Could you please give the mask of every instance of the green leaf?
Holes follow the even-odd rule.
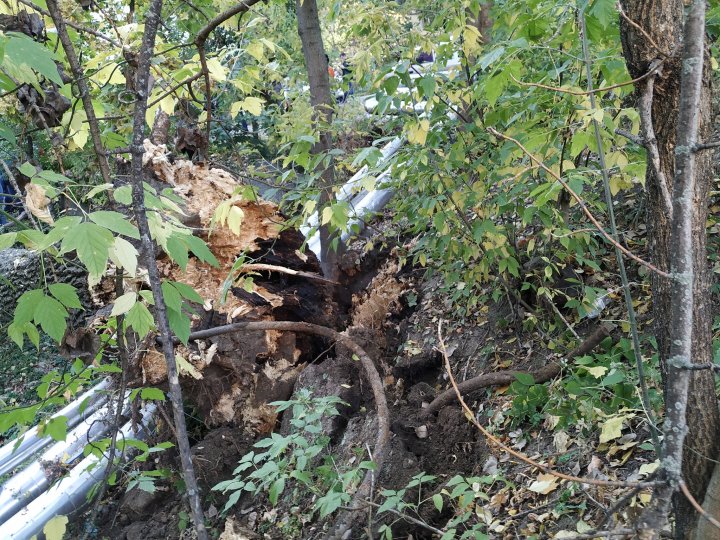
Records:
[[[175,287],[173,283],[169,281],[163,281],[161,284],[161,288],[166,306],[170,310],[180,312],[182,308],[182,298],[179,291]]]
[[[0,250],[3,250],[13,246],[16,242],[17,238],[17,233],[13,232],[8,233],[0,234]]]
[[[86,201],[92,198],[99,193],[111,190],[113,188],[113,184],[108,183],[104,183],[94,187],[83,196],[83,200]]]
[[[35,166],[28,162],[24,162],[19,168],[18,166],[18,171],[28,178],[32,178],[37,174],[37,170]]]
[[[24,324],[23,329],[28,336],[31,342],[35,347],[39,349],[39,340],[40,338],[39,333],[35,325],[29,322]]]
[[[146,387],[141,389],[140,394],[141,399],[146,400],[150,400],[165,401],[165,394],[161,389],[152,387]]]
[[[133,292],[128,292],[117,298],[114,303],[110,316],[116,316],[124,314],[129,312],[137,302],[137,293]]]
[[[69,230],[62,243],[62,251],[63,253],[75,250],[80,260],[87,268],[91,278],[99,278],[105,270],[107,262],[109,248],[114,242],[113,236],[108,230],[93,223],[84,222]]]
[[[515,373],[515,378],[522,384],[526,386],[531,386],[535,384],[535,382],[534,378],[531,374],[525,373],[517,373],[516,375]]]
[[[90,213],[88,217],[95,223],[112,231],[132,238],[139,239],[140,237],[137,227],[129,222],[126,216],[117,212],[111,211],[95,211],[97,212]]]
[[[42,170],[36,175],[50,183],[56,183],[63,184],[74,183],[71,179],[61,174],[55,172],[51,170]]]
[[[113,191],[113,196],[118,203],[126,205],[130,205],[132,202],[132,185],[125,185],[118,188]]]
[[[493,49],[484,55],[479,58],[476,63],[482,71],[484,70],[499,59],[503,55],[505,51],[505,47],[500,46],[500,47]]]
[[[12,322],[8,327],[7,331],[8,335],[13,342],[17,344],[18,347],[22,348],[24,343],[24,333],[23,328],[24,324],[32,324],[30,323],[18,323]]]
[[[207,263],[216,268],[219,268],[219,263],[205,242],[201,239],[191,235],[187,235],[185,239],[190,250],[202,261]]]
[[[65,535],[67,525],[69,520],[67,516],[63,515],[58,515],[49,520],[43,527],[43,532],[45,535],[46,540],[62,540]]]
[[[33,320],[35,311],[37,306],[45,296],[43,291],[40,289],[35,289],[26,292],[21,295],[16,306],[14,316],[14,323],[18,324],[22,324]]]
[[[16,138],[12,128],[4,124],[0,123],[0,138],[1,138],[9,142],[13,145],[16,145]]]
[[[109,259],[118,266],[124,268],[130,277],[135,277],[137,272],[138,256],[138,252],[132,244],[126,240],[120,237],[115,237],[114,241],[108,252]]]
[[[272,505],[276,506],[279,495],[283,492],[285,485],[285,477],[280,477],[273,483],[268,492],[269,499]]]
[[[25,65],[33,69],[48,79],[61,86],[63,82],[60,76],[51,51],[26,35],[13,32],[5,34],[9,37],[5,45],[5,52],[6,60],[12,60],[15,64]]]
[[[43,426],[42,433],[48,435],[56,441],[65,441],[67,436],[68,420],[66,416],[51,417]]]
[[[184,298],[190,301],[195,302],[199,304],[203,304],[204,300],[195,290],[195,289],[186,284],[179,282],[173,281],[172,284]]]
[[[441,512],[443,508],[443,498],[441,494],[437,493],[432,496],[432,500],[434,505],[438,512]]]
[[[191,322],[188,316],[181,312],[170,309],[168,309],[167,313],[169,325],[172,331],[184,345],[187,345],[190,333]]]
[[[189,251],[187,245],[180,239],[186,235],[181,235],[178,233],[173,233],[168,239],[165,247],[168,254],[180,267],[185,272],[189,258]]]
[[[388,95],[393,95],[396,91],[399,85],[400,81],[399,77],[393,75],[385,79],[383,83],[383,88]]]
[[[72,285],[63,283],[58,283],[56,284],[52,284],[48,286],[50,293],[66,307],[70,308],[83,309],[75,288]]]
[[[47,334],[58,342],[62,341],[66,328],[66,320],[68,316],[68,312],[62,304],[53,298],[43,295],[41,301],[36,305],[36,309],[34,315],[35,320]]]
[[[429,99],[433,94],[435,90],[435,80],[432,76],[426,75],[417,81],[417,85],[422,91],[422,95],[425,99]]]
[[[154,319],[145,305],[137,301],[128,312],[125,317],[126,323],[138,333],[141,339],[145,337],[152,328],[154,328]]]

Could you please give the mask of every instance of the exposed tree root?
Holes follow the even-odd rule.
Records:
[[[536,384],[543,383],[557,376],[561,370],[560,362],[554,362],[534,372],[512,370],[483,374],[458,384],[459,390],[463,396],[490,386],[498,386],[510,384],[516,380],[516,376],[520,374],[531,374]],[[602,324],[575,349],[566,356],[567,360],[589,353],[608,336],[617,327],[613,324],[607,322]],[[434,399],[423,411],[423,416],[429,416],[436,413],[445,406],[455,401],[457,397],[454,388],[449,388]]]
[[[345,532],[354,526],[360,515],[358,511],[366,508],[365,499],[370,495],[373,479],[381,470],[390,437],[390,425],[388,408],[382,380],[373,361],[359,345],[345,334],[326,327],[304,322],[276,321],[256,321],[252,322],[241,322],[225,325],[191,333],[188,340],[204,339],[232,332],[243,331],[265,331],[269,330],[298,332],[318,335],[342,344],[350,350],[359,360],[367,376],[372,389],[378,420],[378,429],[372,459],[376,466],[375,471],[368,471],[354,495],[348,510],[342,515],[338,519],[329,538],[342,538]]]

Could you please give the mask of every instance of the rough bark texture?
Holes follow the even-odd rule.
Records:
[[[136,92],[136,100],[133,118],[133,133],[131,151],[132,156],[131,169],[132,199],[134,211],[141,237],[141,244],[155,305],[155,320],[159,334],[163,339],[163,351],[167,366],[170,400],[172,405],[178,449],[181,458],[182,472],[195,529],[198,540],[208,540],[208,534],[204,524],[204,518],[197,481],[192,462],[183,406],[183,400],[165,303],[161,290],[158,269],[156,265],[155,247],[151,237],[144,201],[144,175],[143,168],[145,116],[148,102],[150,65],[154,52],[156,33],[160,23],[163,0],[152,0],[148,8],[145,20],[145,29],[138,57],[138,66],[135,84]]]
[[[42,267],[39,252],[12,248],[0,251],[0,323],[5,324],[13,319],[16,304],[20,296],[25,292],[42,286]],[[46,278],[48,283],[68,283],[75,287],[85,309],[91,308],[92,304],[87,285],[87,271],[80,265],[72,262],[64,265],[45,266]]]
[[[297,0],[297,9],[298,29],[307,71],[310,90],[311,104],[314,109],[314,118],[319,139],[312,149],[313,154],[326,154],[332,147],[332,139],[329,127],[332,121],[333,111],[333,101],[330,89],[327,58],[323,44],[316,0]],[[330,247],[333,237],[327,225],[322,225],[319,231],[321,243],[321,267],[326,278],[336,280],[338,276],[338,252]],[[321,185],[320,210],[335,198],[332,191],[335,175],[334,166],[332,162],[321,171]]]
[[[682,38],[683,4],[681,0],[623,0],[622,5],[629,19],[639,24],[653,40],[671,54],[664,62],[655,82],[652,109],[652,120],[660,156],[660,167],[669,182],[674,178],[677,117],[680,95],[681,58],[680,49]],[[689,432],[685,445],[683,475],[693,495],[702,502],[714,465],[712,461],[718,454],[720,442],[717,437],[720,418],[715,397],[714,376],[708,371],[694,371],[691,379],[687,417]],[[711,362],[711,347],[710,276],[707,258],[705,224],[707,216],[708,193],[712,178],[711,153],[704,152],[697,155],[694,202],[697,212],[692,228],[695,273],[694,280],[695,309],[694,314],[692,360],[696,363]],[[669,271],[670,222],[661,200],[661,187],[652,168],[648,167],[647,183],[648,209],[648,238],[651,260],[660,270]],[[626,62],[631,75],[637,77],[644,74],[654,60],[663,58],[662,53],[637,29],[621,18],[621,35]],[[668,358],[671,338],[668,326],[670,322],[670,284],[667,279],[654,275],[652,281],[655,330],[661,360]],[[711,84],[706,56],[701,103],[698,111],[699,121],[698,140],[709,140],[711,132]],[[687,537],[695,524],[697,516],[687,501],[679,496],[675,504],[678,536]]]

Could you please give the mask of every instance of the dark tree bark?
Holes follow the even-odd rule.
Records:
[[[656,74],[637,84],[644,133],[654,134],[656,140],[644,140],[650,151],[656,145],[658,160],[653,164],[652,151],[648,152],[647,194],[648,200],[648,239],[651,262],[664,272],[670,270],[671,248],[671,212],[667,204],[667,194],[673,192],[673,179],[675,174],[676,136],[681,93],[682,39],[684,11],[682,0],[622,0],[621,4],[627,17],[621,17],[621,34],[624,53],[629,72],[635,79],[658,66]],[[720,421],[715,392],[714,377],[709,369],[691,372],[687,411],[688,435],[685,442],[682,474],[694,497],[702,502],[720,447],[720,441],[717,437]],[[705,224],[708,210],[708,197],[712,174],[710,152],[701,152],[696,155],[693,203],[696,211],[691,227],[694,274],[694,318],[692,332],[692,362],[702,364],[712,362],[711,336],[710,275],[707,257]],[[655,333],[662,362],[667,410],[676,404],[668,402],[668,360],[673,337],[670,332],[671,318],[671,281],[653,274],[652,284]],[[698,141],[709,140],[711,132],[711,83],[708,57],[706,52],[698,115]],[[676,496],[675,504],[677,537],[688,537],[697,523],[697,515],[684,497]],[[647,111],[643,116],[643,102],[648,103]]]
[[[145,21],[145,29],[139,53],[135,85],[136,100],[133,118],[131,177],[133,207],[141,238],[141,244],[155,305],[155,318],[159,334],[163,342],[163,351],[167,366],[169,395],[172,406],[177,440],[187,495],[198,540],[208,540],[208,533],[205,527],[201,499],[191,455],[185,419],[182,393],[167,312],[161,288],[161,282],[156,262],[155,247],[151,237],[144,201],[144,178],[142,158],[144,153],[145,123],[149,90],[150,65],[154,52],[157,31],[160,24],[163,0],[152,0],[147,10]]]
[[[319,139],[312,149],[313,154],[326,154],[332,147],[332,136],[330,130],[334,109],[329,80],[327,56],[323,44],[316,0],[297,0],[296,5],[299,35],[301,39],[303,54],[307,70],[310,89],[311,104],[314,110],[314,120]],[[321,265],[325,277],[336,282],[338,276],[338,251],[332,249],[331,244],[334,236],[327,225],[320,225]],[[327,155],[330,163],[321,166],[321,185],[320,210],[334,200],[332,186],[335,180],[335,171],[331,156]]]

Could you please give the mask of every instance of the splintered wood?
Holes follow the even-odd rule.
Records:
[[[191,257],[184,271],[167,257],[156,261],[162,277],[187,284],[195,289],[204,300],[205,315],[193,315],[194,326],[215,326],[239,320],[299,320],[334,326],[335,309],[327,283],[317,278],[320,271],[315,255],[301,252],[303,237],[296,231],[283,229],[284,220],[275,204],[259,200],[244,200],[237,195],[239,184],[228,171],[185,160],[170,160],[164,145],[155,145],[146,139],[144,164],[160,182],[168,184],[183,201],[184,222],[194,224],[196,235],[203,237],[220,264],[216,269]],[[178,347],[177,352],[182,382],[190,399],[195,401],[207,425],[230,423],[258,432],[271,430],[275,422],[275,409],[265,404],[272,401],[289,398],[296,379],[305,362],[313,359],[324,346],[304,336],[277,332],[231,334]],[[160,352],[150,351],[141,360],[140,371],[143,384],[162,384],[166,377],[165,363]],[[240,208],[243,221],[233,229],[212,219],[219,205]],[[224,303],[220,301],[225,281],[247,275],[250,269],[254,283],[251,291],[232,286]],[[229,277],[233,264],[243,252],[253,265]]]

